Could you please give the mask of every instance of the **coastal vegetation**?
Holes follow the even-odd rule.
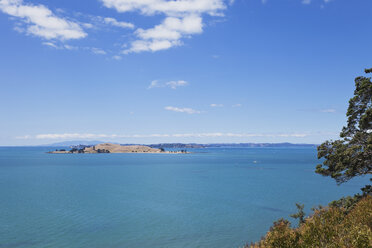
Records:
[[[291,228],[291,223],[287,220],[281,219],[275,222],[263,239],[257,243],[244,246],[248,248],[310,248],[317,247],[321,248],[325,247],[334,248],[344,247],[351,248],[365,248],[372,247],[372,196],[366,196],[353,206],[353,208],[349,211],[341,207],[321,207],[315,210],[313,215],[305,219],[304,223],[301,223],[298,228]]]
[[[167,151],[163,148],[153,148],[148,146],[140,145],[124,145],[108,143],[101,143],[103,144],[99,144],[90,146],[84,146],[74,147],[70,150],[61,149],[59,150],[48,152],[51,153],[57,154],[80,153],[187,153],[187,151],[186,150],[174,151]]]
[[[300,204],[296,204],[299,212],[290,216],[299,220],[298,228],[292,228],[289,220],[281,219],[276,221],[262,240],[244,247],[249,248],[261,247],[266,248],[284,248],[337,247],[350,247],[361,248],[372,247],[372,185],[367,185],[362,189],[362,193],[340,199],[332,202],[326,207],[313,208],[314,213],[305,219],[304,206]],[[350,99],[347,114],[347,125],[342,129],[339,140],[325,142],[318,147],[318,157],[323,163],[316,166],[316,173],[333,178],[339,184],[344,183],[357,176],[370,176],[372,172],[372,85],[371,78],[362,76],[356,78],[354,96]],[[365,73],[372,73],[372,69],[366,69]]]
[[[341,139],[333,141],[326,141],[318,147],[318,159],[324,158],[324,162],[316,167],[316,172],[322,175],[332,177],[339,184],[343,183],[356,176],[369,175],[372,173],[372,87],[371,78],[363,77],[364,76],[355,78],[355,86],[354,97],[350,99],[347,114],[347,125],[342,130],[340,134]],[[368,69],[365,73],[371,73],[372,69]]]

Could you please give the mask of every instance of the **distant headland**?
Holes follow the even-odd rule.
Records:
[[[169,143],[147,144],[132,144],[134,143],[121,144],[123,146],[146,146],[152,148],[161,148],[182,149],[195,148],[199,149],[206,148],[277,148],[284,147],[282,148],[309,147],[313,147],[315,148],[319,145],[315,144],[307,144],[291,143],[285,142],[283,143],[209,143],[205,144],[197,143]],[[66,141],[50,144],[41,145],[41,146],[56,147],[67,147],[76,148],[80,149],[86,146],[94,146],[98,144],[107,143],[114,144],[118,144],[120,143],[116,143],[104,141],[86,141],[82,140],[80,141]]]
[[[60,154],[83,153],[91,153],[89,154],[96,153],[165,153],[172,154],[189,153],[185,150],[175,151],[166,151],[162,148],[153,148],[148,146],[140,145],[124,145],[109,143],[103,143],[99,144],[90,146],[84,146],[80,145],[80,146],[73,147],[69,150],[62,149],[48,152],[54,154]]]

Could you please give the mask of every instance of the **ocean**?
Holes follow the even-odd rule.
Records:
[[[0,248],[118,248],[145,247],[158,248],[204,247],[219,248],[242,247],[245,243],[259,240],[268,230],[274,221],[280,218],[289,218],[293,224],[298,223],[288,216],[296,211],[295,202],[304,204],[307,215],[312,207],[325,204],[340,197],[357,193],[362,186],[368,183],[368,178],[358,178],[338,187],[334,180],[314,173],[315,167],[319,162],[316,157],[316,149],[307,147],[289,148],[235,148],[189,149],[192,154],[48,154],[44,152],[56,149],[56,147],[0,147]]]

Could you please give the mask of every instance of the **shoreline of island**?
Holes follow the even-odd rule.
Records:
[[[148,146],[140,145],[124,145],[109,143],[104,143],[90,146],[84,146],[77,148],[73,147],[71,150],[62,149],[46,152],[52,154],[88,154],[111,153],[133,153],[154,154],[186,154],[190,153],[185,150],[171,151],[167,151],[162,148],[153,148]]]

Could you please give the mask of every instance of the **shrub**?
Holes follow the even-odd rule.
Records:
[[[308,218],[297,228],[291,228],[289,221],[282,219],[274,223],[270,230],[262,240],[258,243],[244,246],[247,248],[261,247],[262,248],[308,248],[318,247],[337,248],[343,247],[352,248],[372,248],[372,197],[368,195],[359,200],[350,211],[342,206],[334,206],[317,209],[312,216]]]

